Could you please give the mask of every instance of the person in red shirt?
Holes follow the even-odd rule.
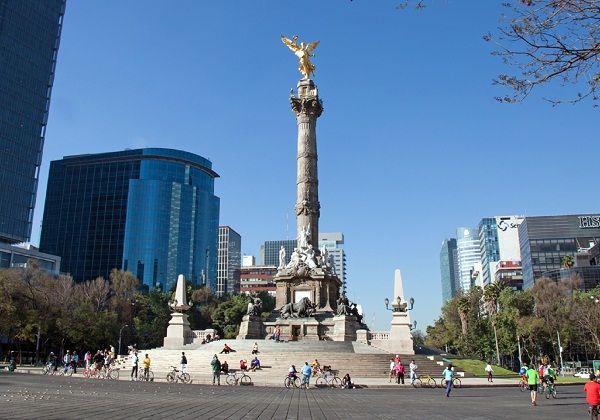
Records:
[[[598,410],[600,403],[600,383],[596,382],[596,378],[594,374],[590,374],[590,381],[584,385],[584,391],[586,394],[586,398],[587,402],[590,407],[590,411],[594,406]],[[598,420],[598,413],[596,410],[596,414],[593,418],[596,420]]]

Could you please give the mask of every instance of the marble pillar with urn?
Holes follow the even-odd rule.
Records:
[[[394,292],[392,305],[392,318],[390,328],[389,342],[387,350],[391,353],[407,355],[414,355],[413,343],[411,331],[411,323],[409,313],[408,303],[404,297],[402,278],[400,270],[396,268],[394,279]]]

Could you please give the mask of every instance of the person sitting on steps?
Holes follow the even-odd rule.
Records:
[[[231,347],[230,348],[226,342],[223,349],[220,353],[221,354],[226,353],[224,354],[229,354],[231,352],[236,352]]]

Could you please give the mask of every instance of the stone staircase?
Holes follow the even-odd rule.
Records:
[[[394,356],[381,350],[362,343],[321,341],[309,342],[276,342],[269,340],[257,340],[262,369],[248,373],[256,385],[270,385],[282,383],[290,365],[294,364],[299,371],[306,361],[310,364],[316,357],[322,365],[331,365],[332,369],[337,370],[340,377],[348,373],[354,378],[387,378],[390,360]],[[220,362],[227,361],[230,369],[238,369],[240,358],[249,361],[253,358],[251,351],[255,340],[222,340],[205,344],[194,343],[185,346],[180,350],[170,350],[159,348],[140,351],[140,362],[147,352],[152,361],[151,368],[157,380],[164,380],[172,365],[179,367],[181,351],[185,351],[188,362],[187,369],[195,383],[207,383],[213,381],[210,364],[214,354],[218,355]],[[408,378],[408,365],[413,357],[419,367],[420,375],[430,374],[435,377],[440,377],[443,369],[434,361],[424,356],[400,355],[406,369]],[[118,362],[124,370],[130,370],[130,361],[128,356],[119,358]],[[235,352],[227,354],[219,354],[226,342]],[[126,377],[126,371],[121,376]]]

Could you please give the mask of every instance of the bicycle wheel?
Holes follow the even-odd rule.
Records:
[[[420,378],[417,378],[412,381],[412,386],[416,388],[421,388],[423,384]]]
[[[462,384],[461,385],[461,380],[458,378],[454,378],[453,381],[453,387],[458,388],[460,388]]]
[[[49,369],[48,366],[44,366],[42,370],[43,375],[47,375],[49,373]]]
[[[226,383],[231,386],[236,385],[236,380],[235,375],[231,374],[228,374],[226,378]]]
[[[176,379],[175,373],[173,372],[169,372],[166,377],[167,382],[170,383],[174,383]]]
[[[284,380],[284,387],[289,389],[289,388],[293,386],[292,383],[292,381],[290,377],[285,377]]]
[[[147,377],[148,379],[146,380],[153,382],[154,378],[154,376],[153,371],[149,371]]]
[[[299,377],[295,377],[292,382],[294,388],[300,388],[302,384],[302,382],[300,378]]]
[[[182,382],[187,384],[191,382],[191,375],[185,372],[181,374],[180,378],[182,381]]]
[[[252,380],[251,380],[250,376],[244,374],[239,381],[241,386],[248,386],[252,384]]]
[[[325,378],[323,377],[317,377],[315,382],[317,387],[323,387],[327,386],[327,382]]]
[[[119,378],[119,369],[114,369],[116,370],[111,370],[108,375],[108,378],[114,380],[118,380]]]
[[[554,386],[552,387],[552,391],[551,393],[553,398],[556,399],[557,397],[557,391],[556,386]]]
[[[331,384],[333,387],[340,388],[342,387],[342,381],[339,377],[335,376],[334,376],[331,381]]]
[[[437,387],[437,384],[434,378],[429,378],[427,381],[427,387],[434,389]]]
[[[521,392],[524,392],[527,388],[527,383],[526,385],[525,381],[521,380],[518,385]]]

